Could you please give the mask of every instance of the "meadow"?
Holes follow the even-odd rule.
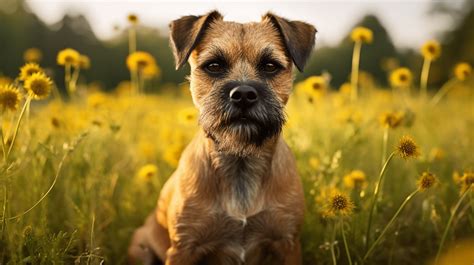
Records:
[[[428,90],[429,64],[442,54],[436,42],[428,42],[421,51],[426,62],[420,69],[394,69],[387,73],[391,87],[379,87],[358,69],[360,51],[372,38],[370,30],[360,28],[353,31],[354,50],[352,74],[349,82],[338,88],[331,87],[329,75],[315,75],[295,84],[293,94],[287,106],[288,120],[283,134],[297,158],[299,174],[304,184],[306,203],[305,223],[301,237],[304,264],[433,264],[438,255],[437,264],[471,264],[474,260],[472,248],[474,244],[474,157],[471,152],[474,148],[474,81],[469,63],[458,64],[447,84]],[[0,174],[1,239],[0,244],[0,264],[126,264],[126,251],[131,235],[155,206],[160,189],[177,165],[181,152],[198,129],[198,113],[193,107],[188,83],[155,87],[149,80],[160,74],[159,63],[147,52],[137,52],[132,37],[130,54],[126,61],[132,77],[107,93],[78,77],[95,60],[70,49],[58,51],[58,63],[64,70],[66,95],[61,95],[38,60],[39,50],[30,50],[20,76],[0,79],[0,97],[2,148]]]

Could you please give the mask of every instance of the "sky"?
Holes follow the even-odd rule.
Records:
[[[189,1],[135,0],[26,0],[32,10],[44,21],[49,24],[57,22],[67,13],[76,15],[81,14],[87,17],[98,37],[102,39],[110,38],[115,34],[114,26],[126,27],[126,17],[130,12],[138,15],[144,25],[166,29],[169,22],[184,15],[198,15],[203,14],[213,9],[217,9],[224,15],[224,19],[241,22],[259,21],[261,16],[268,11],[293,20],[302,20],[313,24],[318,30],[317,39],[320,45],[330,45],[337,44],[365,14],[370,13],[376,14],[388,30],[397,46],[414,48],[419,47],[425,40],[438,38],[442,32],[449,28],[452,24],[451,18],[437,15],[428,15],[434,1],[426,0],[332,0],[294,1],[288,0],[282,1],[254,0]],[[437,0],[447,2],[455,6],[461,6],[463,0]]]

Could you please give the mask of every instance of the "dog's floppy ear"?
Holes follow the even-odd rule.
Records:
[[[262,20],[268,19],[278,30],[281,35],[287,50],[298,70],[302,72],[307,61],[313,49],[315,42],[315,35],[317,31],[314,26],[304,22],[298,21],[290,21],[278,16],[271,13],[267,13],[267,14],[263,16]]]
[[[218,11],[214,11],[202,16],[185,16],[171,22],[170,25],[170,44],[175,58],[176,68],[177,69],[181,68],[187,61],[192,51],[195,47],[202,37],[206,29],[210,24],[213,21],[217,19],[222,19],[222,15]]]

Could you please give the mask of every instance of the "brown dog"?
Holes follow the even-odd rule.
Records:
[[[269,13],[263,17],[261,22],[243,24],[223,21],[221,14],[215,11],[203,16],[187,16],[171,22],[171,42],[178,69],[188,61],[191,67],[190,83],[193,100],[200,113],[199,122],[202,129],[183,152],[178,167],[162,189],[156,211],[149,216],[145,224],[135,232],[129,250],[130,263],[181,265],[208,264],[301,264],[299,235],[304,213],[304,201],[301,181],[297,175],[294,157],[280,135],[285,119],[284,108],[292,89],[292,63],[301,71],[313,48],[316,30],[313,26],[299,21],[290,21]]]

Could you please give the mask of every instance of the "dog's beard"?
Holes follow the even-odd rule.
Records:
[[[214,142],[219,151],[240,156],[257,155],[265,143],[273,139],[281,133],[282,127],[285,121],[285,116],[282,105],[271,92],[268,91],[261,96],[261,100],[255,105],[248,109],[243,110],[234,106],[229,102],[218,92],[208,97],[208,100],[203,103],[200,114],[200,123],[206,133]]]

